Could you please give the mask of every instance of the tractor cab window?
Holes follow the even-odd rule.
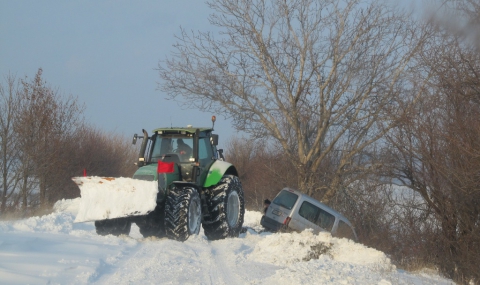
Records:
[[[185,162],[190,162],[190,160],[193,156],[193,138],[189,137],[173,135],[157,135],[154,144],[152,152],[152,161],[155,162],[162,158],[164,162],[165,161],[176,162],[176,163]]]
[[[198,155],[199,161],[201,166],[204,167],[211,163],[214,155],[213,154],[213,150],[210,141],[208,137],[204,137],[206,138],[200,138],[199,141]]]
[[[211,159],[213,156],[213,151],[210,142],[208,138],[200,138],[199,141],[199,159],[202,160],[206,159],[211,160]]]

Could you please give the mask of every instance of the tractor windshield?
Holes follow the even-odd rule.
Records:
[[[188,137],[176,135],[157,135],[153,146],[151,158],[152,158],[152,161],[157,161],[160,159],[167,161],[179,163],[184,162],[190,162],[193,157],[193,137]]]

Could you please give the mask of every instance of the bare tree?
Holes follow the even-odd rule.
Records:
[[[239,178],[241,179],[247,203],[251,210],[259,210],[263,208],[263,201],[266,199],[272,199],[283,188],[291,185],[296,182],[296,172],[292,171],[293,165],[283,154],[282,156],[283,151],[279,148],[275,146],[270,146],[263,141],[258,140],[234,137],[227,144],[225,152],[227,160],[235,165],[239,173]]]
[[[421,195],[429,210],[434,214],[435,220],[431,228],[432,235],[424,237],[429,240],[431,250],[426,258],[432,258],[445,275],[463,284],[479,282],[480,253],[478,249],[480,245],[480,184],[478,179],[480,166],[480,54],[476,45],[465,39],[464,35],[453,35],[444,29],[440,29],[436,38],[421,55],[425,69],[431,75],[414,112],[409,113],[402,125],[388,136],[395,149],[393,154],[396,158],[393,164],[397,179]],[[419,80],[423,80],[424,72],[416,74]]]
[[[478,27],[480,26],[480,0],[442,0],[441,4],[434,2],[432,4],[439,7],[436,12],[432,16],[433,21],[444,29],[461,38],[466,39],[475,46],[477,50],[480,50],[480,31]],[[439,12],[442,15],[438,15]]]
[[[208,20],[218,31],[217,39],[211,32],[188,32],[182,29],[171,57],[159,63],[159,73],[163,83],[158,87],[173,99],[182,100],[189,107],[218,112],[232,118],[236,128],[259,138],[272,139],[281,146],[285,154],[295,167],[298,178],[295,186],[328,202],[343,185],[348,185],[361,174],[376,166],[362,156],[364,152],[382,137],[396,122],[386,114],[408,110],[409,101],[403,96],[405,75],[412,62],[413,57],[422,45],[424,35],[418,24],[411,21],[409,15],[394,10],[382,1],[365,2],[356,0],[328,1],[305,0],[281,1],[242,0],[216,0],[207,3],[214,12]],[[331,173],[328,186],[317,182],[326,158],[336,159],[335,169]]]
[[[48,85],[42,78],[42,70],[40,68],[33,79],[25,78],[17,81],[13,76],[6,77],[6,83],[0,85],[0,192],[2,196],[0,214],[16,212],[21,209],[21,215],[26,216],[47,210],[58,199],[79,197],[78,187],[71,181],[71,177],[83,175],[84,168],[90,175],[131,177],[136,169],[134,164],[139,150],[131,145],[131,139],[112,133],[106,133],[84,123],[82,113],[84,108],[73,96],[65,96]]]
[[[18,175],[17,171],[18,161],[18,148],[15,147],[15,135],[13,126],[15,113],[18,109],[18,99],[17,95],[18,91],[18,83],[16,79],[13,75],[8,75],[5,79],[5,85],[0,84],[0,165],[1,179],[0,184],[1,188],[0,192],[1,196],[0,213],[5,213],[8,203],[12,203],[11,197],[17,187],[18,181]]]
[[[126,138],[116,134],[101,131],[92,126],[85,125],[76,132],[71,143],[73,165],[76,175],[82,175],[84,168],[88,175],[101,176],[118,176],[131,177],[137,168],[134,164],[137,160],[139,150],[131,144],[131,138]]]
[[[45,207],[49,205],[49,195],[57,190],[56,185],[58,175],[65,174],[62,170],[69,161],[62,159],[61,153],[64,143],[82,123],[83,119],[81,115],[83,111],[83,106],[79,105],[76,98],[63,96],[56,90],[47,85],[42,78],[42,69],[39,69],[34,79],[30,80],[26,79],[22,80],[22,89],[19,94],[20,106],[15,119],[16,144],[21,152],[20,156],[22,177],[22,206],[26,207],[29,194],[36,188],[39,199],[33,202]]]

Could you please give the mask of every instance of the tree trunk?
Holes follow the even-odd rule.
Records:
[[[25,213],[27,208],[28,202],[28,175],[24,174],[23,181],[22,189],[21,193],[22,199],[22,207],[23,213]]]

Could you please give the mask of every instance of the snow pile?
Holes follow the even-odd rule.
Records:
[[[47,215],[28,218],[20,221],[13,221],[0,223],[0,229],[4,231],[40,232],[57,233],[62,233],[67,234],[71,233],[73,229],[83,229],[81,228],[92,229],[84,224],[74,225],[74,220],[79,208],[80,198],[76,199],[68,200],[61,200],[56,202],[53,208],[54,212]]]
[[[13,223],[12,228],[18,231],[35,232],[63,233],[67,234],[70,233],[73,228],[73,224],[74,216],[68,213],[54,213],[39,217],[32,217],[25,220],[21,223]]]
[[[81,201],[78,213],[75,222],[93,221],[98,220],[112,218],[124,217],[134,215],[143,215],[155,209],[156,203],[156,197],[158,190],[157,181],[146,181],[128,178],[84,177],[76,177],[72,179],[79,185],[81,192]]]
[[[332,242],[334,245],[331,254],[334,260],[341,262],[347,262],[352,264],[363,265],[369,266],[380,270],[384,270],[388,271],[395,270],[395,266],[391,264],[391,260],[382,252],[371,248],[366,247],[358,243],[353,242],[352,240],[344,239],[332,238]]]
[[[255,211],[250,211],[246,210],[245,213],[244,217],[244,221],[243,226],[251,228],[257,231],[263,230],[263,226],[261,226],[260,222],[262,215],[262,213]]]
[[[54,212],[62,212],[71,213],[75,215],[77,214],[79,210],[80,200],[82,198],[77,198],[73,199],[63,199],[56,202],[53,207]]]
[[[332,237],[330,233],[323,232],[315,235],[312,230],[307,230],[300,233],[282,233],[265,235],[265,238],[258,242],[249,258],[255,260],[282,266],[287,266],[291,264],[320,258],[320,256],[326,256],[336,261],[365,266],[370,266],[377,269],[386,270],[394,270],[395,268],[385,254],[377,250],[366,247],[360,244],[347,239],[340,239]]]

